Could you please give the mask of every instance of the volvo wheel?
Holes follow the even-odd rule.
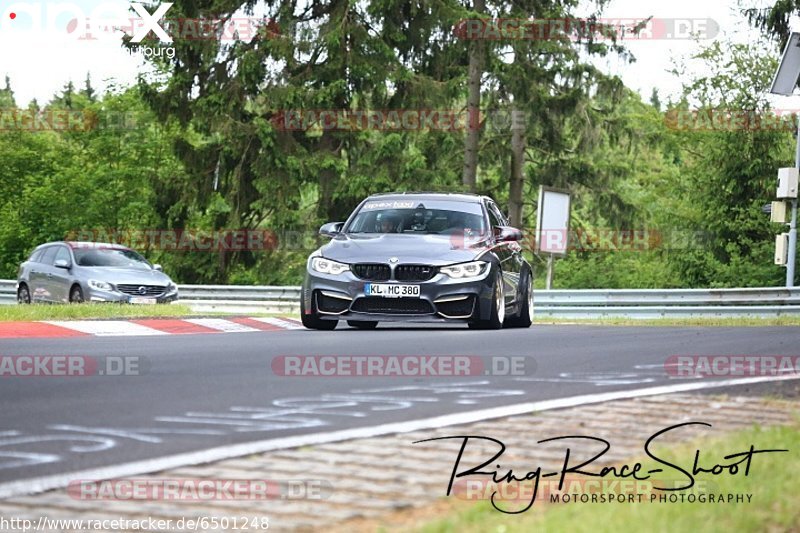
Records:
[[[17,300],[19,304],[30,304],[31,300],[30,293],[28,288],[26,284],[21,284],[17,292]]]
[[[69,298],[69,303],[84,303],[84,298],[83,293],[81,287],[76,285],[71,288]]]

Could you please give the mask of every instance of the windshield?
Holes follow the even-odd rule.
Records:
[[[476,203],[437,201],[432,202],[404,200],[367,201],[345,231],[349,233],[392,233],[415,234],[482,234],[485,229],[484,217],[480,204]]]
[[[131,250],[124,249],[96,248],[90,249],[73,249],[77,265],[87,267],[106,267],[129,268],[145,270],[151,270],[150,264],[139,254]]]

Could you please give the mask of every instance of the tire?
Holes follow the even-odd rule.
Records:
[[[27,285],[23,283],[19,287],[17,293],[17,302],[20,304],[31,304],[31,298],[29,289]]]
[[[493,287],[493,303],[491,313],[489,318],[485,320],[479,319],[473,322],[469,323],[469,327],[473,329],[502,329],[505,318],[505,308],[504,287],[502,275],[502,270],[498,267]]]
[[[534,312],[533,307],[533,276],[529,271],[524,278],[524,289],[523,304],[516,316],[507,319],[506,324],[507,326],[517,328],[527,328],[531,326]]]
[[[79,285],[75,285],[70,289],[69,298],[69,303],[84,303],[84,298],[83,293],[81,288]]]
[[[350,326],[358,329],[362,329],[367,330],[374,329],[378,326],[378,321],[362,321],[348,320],[347,323]]]
[[[311,304],[312,308],[311,313],[305,313],[305,298],[301,298],[301,321],[304,327],[308,329],[323,330],[329,331],[335,329],[339,322],[335,320],[324,320],[320,318],[315,309],[314,300],[313,295]]]

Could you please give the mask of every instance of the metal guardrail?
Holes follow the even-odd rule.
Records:
[[[236,286],[214,285],[179,285],[179,300],[181,304],[187,305],[197,312],[263,313],[299,313],[301,288],[293,286]]]
[[[0,280],[0,304],[10,304],[16,302],[16,280]]]
[[[619,317],[623,318],[696,317],[755,317],[800,316],[800,287],[791,288],[673,289],[599,289],[534,291],[535,314],[540,317],[565,318],[586,318]],[[299,312],[300,287],[290,286],[179,285],[180,302],[199,312],[253,313],[258,312]],[[0,303],[15,303],[15,282],[11,280],[0,280]]]
[[[800,288],[732,288],[728,289],[606,289],[537,291],[534,294],[536,315],[555,318],[633,318],[646,319],[667,317],[674,318],[715,317],[757,317],[800,316]]]

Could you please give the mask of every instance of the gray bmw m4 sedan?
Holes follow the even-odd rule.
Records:
[[[531,266],[522,256],[522,231],[511,227],[493,200],[485,196],[437,193],[390,193],[371,196],[362,202],[345,222],[328,223],[321,227],[320,234],[332,237],[330,242],[312,253],[308,260],[302,293],[301,318],[306,328],[333,330],[340,319],[357,328],[372,329],[383,321],[426,322],[461,322],[475,328],[530,327],[533,314],[533,275]]]

